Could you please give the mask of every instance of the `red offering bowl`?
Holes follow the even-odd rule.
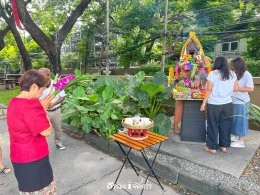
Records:
[[[153,126],[154,122],[150,119],[146,118],[147,121],[148,119],[148,123],[144,124],[130,124],[125,122],[128,120],[124,119],[122,121],[122,126],[128,129],[128,137],[134,140],[143,140],[147,138],[148,137],[148,133],[149,129]],[[142,118],[141,119],[142,121]]]

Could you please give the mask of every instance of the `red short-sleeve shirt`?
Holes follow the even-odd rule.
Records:
[[[39,134],[43,131],[49,128],[50,126],[45,110],[37,99],[12,98],[8,106],[7,111],[7,119],[8,129],[10,137],[10,156],[12,161],[16,163],[23,163],[32,162],[40,159],[48,155],[49,151],[47,142],[45,137]]]

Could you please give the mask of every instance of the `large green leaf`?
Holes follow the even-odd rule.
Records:
[[[85,95],[85,91],[83,87],[81,86],[79,86],[73,90],[73,95],[79,97],[84,97]]]
[[[75,69],[74,73],[78,76],[81,76],[81,71],[79,69]]]
[[[163,93],[164,91],[164,86],[162,85],[158,85],[154,83],[146,83],[148,84],[144,84],[139,88],[142,90],[148,93],[149,98],[151,98],[151,99],[155,97],[155,95],[159,93]]]
[[[89,101],[93,102],[97,102],[99,100],[99,96],[96,94],[90,94],[85,97],[87,97]]]
[[[164,85],[168,83],[168,79],[166,75],[161,71],[160,71],[156,73],[154,73],[156,74],[152,77],[151,82],[154,83],[158,85]]]
[[[80,105],[80,101],[74,97],[68,96],[66,96],[64,103],[65,103],[71,106],[78,105]]]
[[[134,91],[134,95],[135,99],[138,103],[138,104],[140,107],[141,108],[146,108],[150,106],[150,103],[148,95],[145,91],[140,91],[142,90],[135,89]]]
[[[154,126],[152,130],[154,129],[155,132],[160,134],[163,135],[168,135],[170,130],[171,130],[172,124],[171,119],[170,121],[170,117],[168,117],[164,114],[161,113],[159,114],[153,119],[154,121]]]
[[[250,106],[250,110],[249,110],[251,117],[251,118],[256,125],[259,126],[260,126],[260,107],[256,105],[251,103]]]
[[[112,113],[111,116],[112,119],[114,120],[118,120],[118,116],[116,114]]]
[[[144,81],[145,77],[145,72],[143,71],[139,71],[135,76],[135,77],[138,83],[139,81],[139,83],[143,81]]]
[[[109,85],[107,85],[105,89],[102,93],[102,95],[104,102],[105,102],[113,97],[113,86]]]
[[[70,124],[75,127],[79,127],[78,126],[80,123],[80,117],[74,117],[71,122]]]
[[[83,115],[81,118],[81,123],[83,124],[87,123],[91,123],[92,121],[91,117],[87,115]]]
[[[106,121],[109,117],[110,119],[111,111],[110,110],[106,110],[105,112],[100,115],[100,118],[104,121]]]
[[[95,79],[95,75],[81,75],[77,77],[73,80],[68,83],[65,88],[66,91],[70,89],[72,86],[77,85],[82,82],[84,83],[85,82],[91,82],[93,79],[94,77]]]
[[[84,114],[88,113],[89,109],[82,106],[80,106],[76,105],[75,108],[81,113],[77,113],[79,114],[82,113],[80,114]]]
[[[78,111],[75,109],[67,109],[63,111],[62,114],[62,119],[64,120],[78,115]]]
[[[88,123],[84,123],[82,127],[83,131],[87,133],[89,133],[91,130],[91,125]]]

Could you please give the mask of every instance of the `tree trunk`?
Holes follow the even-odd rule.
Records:
[[[6,34],[7,34],[10,29],[10,28],[8,25],[4,30],[0,30],[0,52],[5,46],[4,38]]]
[[[106,75],[109,75],[109,68],[110,64],[109,59],[109,0],[106,0],[106,12],[105,27],[106,34],[105,47],[105,54],[106,70]]]
[[[168,14],[168,0],[165,0],[165,7],[164,22],[163,40],[162,53],[161,71],[164,72],[165,63],[166,53],[167,36],[167,30]]]
[[[25,70],[26,71],[32,69],[32,63],[29,55],[27,51],[20,35],[16,27],[16,26],[12,27],[11,28],[12,34],[13,34],[20,53],[23,61],[23,66]]]
[[[61,72],[61,67],[60,54],[60,50],[56,52],[52,52],[51,54],[47,54],[48,58],[50,63],[51,69],[54,73],[56,73],[60,74]]]
[[[146,47],[145,53],[147,53],[151,52],[152,49],[154,44],[155,40],[152,40],[149,45],[149,46]]]
[[[13,15],[11,18],[7,17],[7,15],[1,5],[0,8],[1,14],[3,18],[8,25],[13,35],[17,45],[23,61],[23,66],[26,71],[32,69],[32,63],[29,55],[27,51],[20,35],[16,27],[15,20],[14,22]],[[4,35],[7,33],[7,30],[6,32]]]

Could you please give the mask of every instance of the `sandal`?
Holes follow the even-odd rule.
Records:
[[[224,153],[227,153],[227,148],[225,147],[220,147],[220,151]]]
[[[217,152],[216,150],[208,148],[208,146],[204,146],[203,149],[204,151],[214,154],[218,153]]]
[[[6,167],[2,167],[4,168],[0,169],[0,174],[6,174],[12,171],[11,170],[11,169]]]

